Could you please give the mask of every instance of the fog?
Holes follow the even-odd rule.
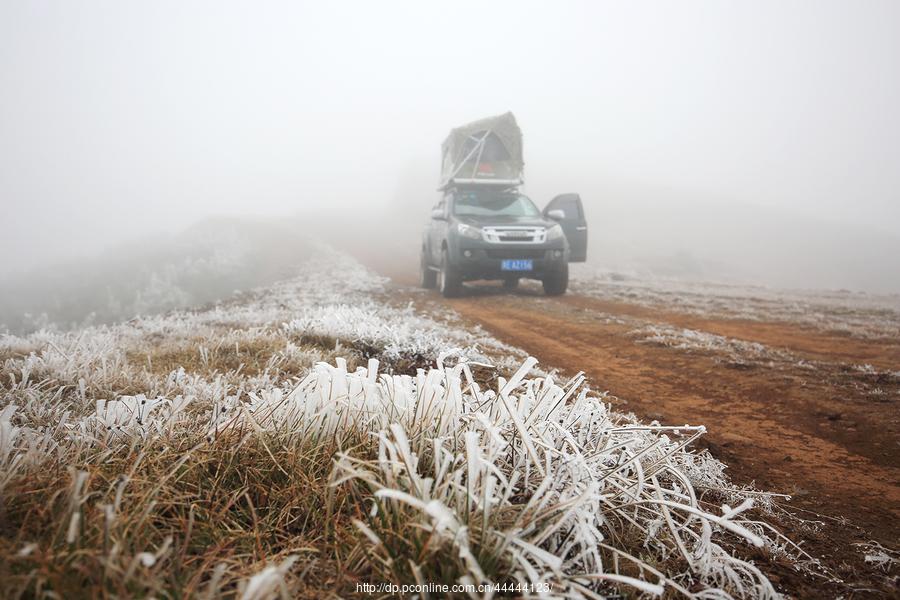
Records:
[[[557,2],[333,2],[5,2],[0,5],[0,199],[4,224],[0,245],[0,275],[105,253],[121,243],[166,244],[169,235],[210,217],[263,217],[297,223],[296,236],[325,231],[339,244],[353,232],[385,260],[408,265],[418,250],[416,234],[437,196],[439,145],[452,126],[512,109],[525,133],[526,191],[541,207],[558,192],[580,191],[591,221],[591,265],[690,277],[743,280],[770,285],[900,292],[900,4],[893,2],[816,2]]]

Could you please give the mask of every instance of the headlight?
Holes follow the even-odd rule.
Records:
[[[558,239],[564,237],[564,232],[562,228],[559,224],[555,224],[548,228],[547,227],[546,236],[546,240],[549,241]]]
[[[480,228],[473,227],[465,224],[459,223],[457,226],[457,230],[460,235],[464,237],[477,240],[481,240],[483,236]]]

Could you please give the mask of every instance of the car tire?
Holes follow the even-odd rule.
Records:
[[[519,285],[519,278],[508,278],[503,280],[503,288],[509,290],[515,290]]]
[[[542,280],[543,288],[546,295],[551,296],[556,296],[565,294],[568,284],[568,266],[566,263],[562,269],[547,274]]]
[[[451,298],[460,295],[462,288],[462,279],[457,268],[452,265],[450,261],[447,249],[443,249],[442,254],[441,267],[437,278],[439,290],[445,298]]]
[[[423,246],[420,259],[420,284],[422,288],[429,289],[433,289],[437,287],[438,273],[429,266],[426,252]]]

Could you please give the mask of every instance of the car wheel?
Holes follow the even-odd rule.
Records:
[[[442,295],[447,298],[458,296],[462,288],[462,281],[458,271],[450,262],[447,250],[445,248],[442,253],[441,267],[438,276],[438,286]]]
[[[422,249],[420,260],[420,284],[422,288],[429,289],[434,289],[437,285],[438,273],[432,269],[428,264],[427,256],[424,246]]]
[[[557,271],[552,272],[545,276],[542,281],[544,291],[546,295],[553,296],[562,295],[566,293],[568,282],[568,266],[566,263],[563,268]]]
[[[503,288],[509,290],[513,290],[517,288],[519,284],[519,278],[508,278],[503,280]]]

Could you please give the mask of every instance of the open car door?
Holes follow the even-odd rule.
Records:
[[[585,262],[587,249],[587,228],[582,201],[579,195],[574,193],[569,193],[556,196],[548,204],[542,213],[547,217],[553,219],[560,223],[564,231],[570,247],[570,255],[569,262]]]

